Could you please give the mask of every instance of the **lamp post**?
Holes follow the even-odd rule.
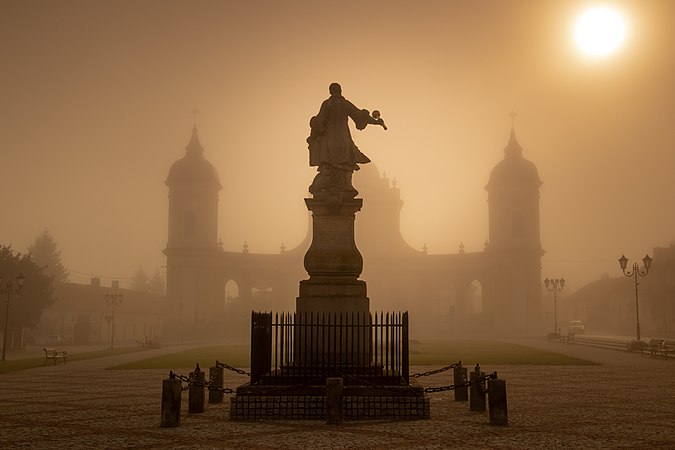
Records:
[[[643,277],[647,276],[653,259],[647,255],[642,259],[644,267],[642,271],[637,263],[633,263],[632,271],[626,271],[629,259],[622,255],[622,257],[618,259],[620,266],[624,275],[628,277],[634,276],[635,292],[636,316],[636,339],[639,344],[641,341],[639,315],[639,305],[638,288],[639,284],[638,280],[638,276]]]
[[[121,305],[123,297],[123,294],[105,294],[105,300],[108,305],[112,307],[112,328],[110,344],[110,349],[114,349],[115,325],[115,307]]]
[[[14,284],[14,280],[9,279],[4,282],[4,276],[0,275],[0,294],[7,294],[4,328],[2,355],[1,361],[6,361],[7,336],[8,328],[8,323],[11,295],[18,295],[22,290],[25,279],[25,277],[21,274],[15,278],[16,284]]]
[[[558,332],[557,319],[557,294],[563,290],[566,281],[562,278],[558,279],[550,279],[546,278],[544,281],[545,286],[548,291],[553,293],[554,301],[554,331],[557,335]]]

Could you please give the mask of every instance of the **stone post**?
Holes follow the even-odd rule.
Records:
[[[479,372],[473,371],[470,373],[470,377],[471,385],[469,390],[470,398],[470,411],[486,411],[486,395],[483,389],[483,382],[479,379],[485,376],[485,372]]]
[[[223,388],[224,382],[224,371],[223,367],[218,366],[214,366],[209,368],[209,379],[212,381],[212,387]],[[215,390],[209,389],[208,403],[222,403],[224,398],[224,393],[220,390]]]
[[[182,392],[180,380],[175,378],[173,372],[170,372],[169,378],[163,380],[162,387],[161,421],[160,423],[160,427],[176,427],[180,425],[181,393]]]
[[[326,420],[326,424],[339,424],[343,423],[343,379],[338,377],[334,378],[326,378],[326,401],[327,405],[326,412],[327,413]]]
[[[465,383],[467,380],[467,369],[460,365],[454,368],[453,373],[453,384],[456,386]],[[455,401],[468,401],[468,388],[464,386],[462,387],[456,387],[454,390],[454,397]]]
[[[508,425],[507,404],[506,385],[506,381],[501,379],[490,379],[488,382],[488,393],[489,415],[489,423],[492,425]]]
[[[189,389],[189,396],[188,413],[203,413],[205,408],[205,372],[202,372],[197,364],[195,371],[190,373],[189,377],[191,381]]]

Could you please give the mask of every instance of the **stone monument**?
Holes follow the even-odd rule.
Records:
[[[312,419],[327,418],[339,422],[330,412],[343,412],[345,420],[398,418],[400,419],[429,418],[429,401],[422,388],[409,377],[408,346],[408,314],[404,313],[371,314],[365,281],[359,279],[363,269],[363,259],[356,245],[354,231],[355,214],[362,208],[362,200],[355,198],[358,193],[352,184],[352,173],[371,160],[353,143],[349,127],[349,118],[360,131],[370,124],[386,127],[378,111],[361,110],[344,98],[339,84],[334,83],[329,86],[330,97],[323,102],[317,115],[310,119],[309,162],[318,172],[309,189],[312,197],[304,200],[312,215],[313,239],[303,261],[310,279],[300,281],[295,313],[276,314],[261,312],[252,312],[251,337],[251,382],[239,387],[231,406],[231,417],[236,420],[265,419]],[[343,379],[339,391],[327,396],[327,382]],[[338,397],[341,403],[328,404]]]
[[[352,140],[348,122],[351,117],[357,129],[361,130],[370,124],[386,127],[378,112],[358,108],[342,96],[341,86],[336,82],[329,86],[330,97],[322,103],[318,114],[310,119],[311,134],[307,139],[309,151],[309,165],[317,167],[318,172],[309,189],[313,197],[304,200],[312,214],[313,224],[313,240],[303,260],[310,279],[301,281],[295,311],[301,316],[326,314],[337,315],[361,318],[369,314],[369,301],[365,282],[358,279],[363,269],[363,259],[356,245],[354,233],[355,213],[361,209],[363,200],[354,198],[359,192],[352,186],[352,173],[359,168],[358,164],[370,163],[370,159],[362,153]],[[360,363],[368,363],[361,354]],[[345,359],[354,355],[343,355]]]

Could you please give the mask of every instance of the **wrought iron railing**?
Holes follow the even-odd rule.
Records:
[[[343,374],[349,375],[349,379],[362,379],[380,384],[397,385],[407,385],[409,381],[408,336],[408,312],[366,313],[280,313],[252,312],[251,385],[260,382],[264,384],[291,384]]]

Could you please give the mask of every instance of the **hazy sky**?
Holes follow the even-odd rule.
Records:
[[[513,108],[519,115],[514,123],[526,158],[536,163],[543,183],[540,194],[544,277],[566,277],[572,290],[604,273],[619,274],[617,259],[623,252],[632,260],[675,240],[675,212],[672,187],[675,171],[675,1],[669,0],[614,1],[629,21],[629,37],[621,50],[607,59],[588,59],[572,45],[572,23],[584,9],[599,2],[562,0],[463,0],[366,2],[266,1],[0,1],[0,154],[2,205],[0,241],[22,251],[47,227],[59,244],[73,281],[87,282],[89,274],[124,279],[142,264],[149,273],[164,264],[168,200],[164,181],[172,163],[183,156],[193,123],[192,108],[199,108],[197,120],[205,155],[221,173],[220,234],[226,249],[238,251],[246,239],[252,252],[277,252],[282,241],[289,249],[300,242],[308,229],[304,198],[315,171],[309,168],[306,142],[309,118],[317,112],[331,82],[341,82],[345,96],[361,108],[379,109],[390,130],[373,127],[353,133],[358,146],[391,178],[396,178],[403,197],[402,232],[413,248],[427,244],[431,253],[455,252],[461,240],[469,251],[481,251],[488,231],[485,187],[492,167],[502,159],[511,124],[507,115]]]

